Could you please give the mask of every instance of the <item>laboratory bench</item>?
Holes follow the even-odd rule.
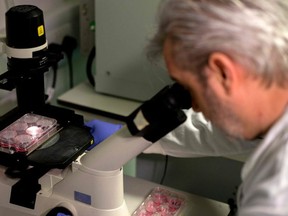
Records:
[[[129,114],[142,104],[139,102],[130,100],[122,98],[115,97],[103,94],[97,93],[89,82],[84,81],[70,90],[59,96],[57,100],[58,104],[73,108],[75,109],[77,113],[82,114],[86,120],[89,120],[97,118],[104,119],[110,122],[122,123]]]
[[[124,195],[127,206],[131,214],[137,209],[154,188],[161,187],[166,189],[177,194],[182,195],[185,199],[184,207],[182,210],[180,215],[187,216],[200,216],[198,215],[205,216],[227,216],[229,213],[229,207],[227,204],[195,195],[181,191],[168,187],[163,186],[152,182],[137,178],[129,176],[124,176],[124,190],[125,194]]]

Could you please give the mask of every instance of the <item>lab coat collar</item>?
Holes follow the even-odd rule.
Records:
[[[248,159],[242,169],[241,176],[242,181],[246,178],[255,165],[261,154],[266,150],[276,137],[283,129],[283,127],[288,127],[288,107],[287,105],[284,113],[281,117],[272,127],[268,132],[263,140]]]

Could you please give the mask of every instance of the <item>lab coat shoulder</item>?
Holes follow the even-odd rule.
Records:
[[[249,152],[258,144],[258,141],[245,142],[245,141],[234,139],[225,135],[224,133],[217,128],[213,126],[210,122],[205,120],[204,116],[200,113],[196,113],[191,109],[187,110],[184,110],[187,116],[187,120],[181,125],[177,128],[169,133],[146,150],[145,149],[144,153],[155,153],[177,157],[192,157],[215,156],[226,156],[244,153]]]
[[[288,131],[288,108],[286,113],[271,129],[263,141],[257,148],[253,154],[245,164],[242,170],[241,176],[243,182],[238,193],[239,216],[245,216],[247,215],[252,216],[256,215],[271,216],[287,216],[288,210]]]

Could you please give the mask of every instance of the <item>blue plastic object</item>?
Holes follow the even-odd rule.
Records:
[[[62,213],[57,213],[57,216],[71,216],[69,213],[69,215]]]
[[[98,144],[113,134],[121,128],[122,126],[121,124],[117,124],[109,123],[104,121],[98,120],[92,120],[90,121],[85,123],[85,127],[86,126],[90,128],[90,132],[92,135],[94,139],[94,143],[86,150],[90,150],[93,148]]]

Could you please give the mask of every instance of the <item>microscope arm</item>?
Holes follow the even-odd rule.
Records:
[[[85,168],[90,170],[105,171],[113,171],[121,168],[125,164],[143,151],[151,145],[152,143],[148,141],[141,137],[133,137],[129,131],[127,126],[123,126],[120,130],[99,144],[91,150],[81,158],[81,163]]]
[[[184,122],[187,118],[182,110],[191,107],[191,99],[189,93],[184,90],[180,85],[175,84],[170,86],[167,86],[149,100],[145,102],[129,116],[125,126],[113,135],[98,145],[88,153],[81,159],[81,164],[88,169],[102,171],[113,171],[119,169],[130,160],[142,152],[152,144]]]

